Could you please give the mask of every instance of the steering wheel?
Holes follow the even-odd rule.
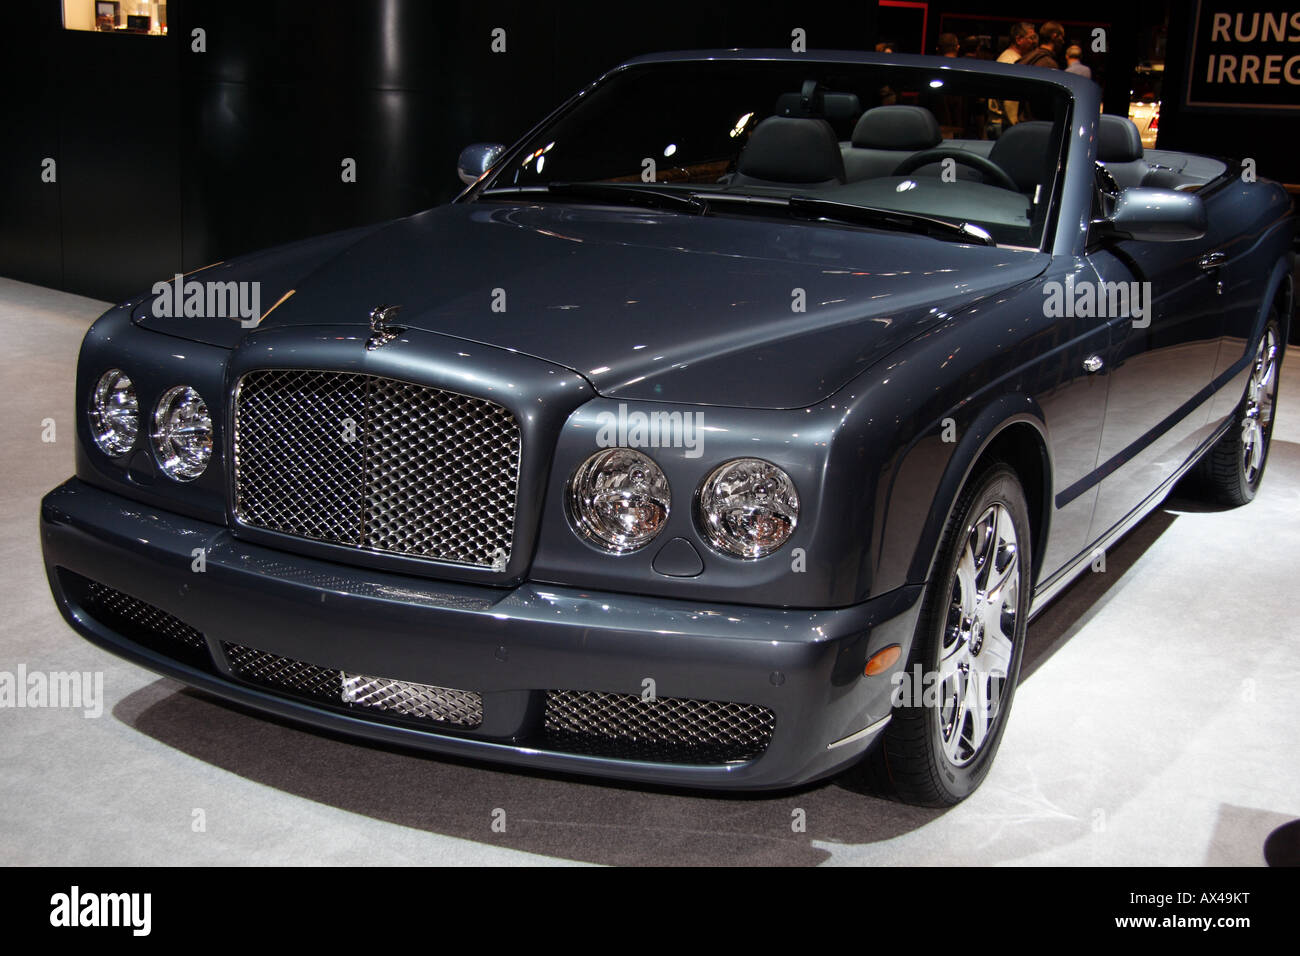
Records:
[[[1020,192],[1019,187],[1006,171],[989,159],[979,154],[964,149],[949,147],[941,147],[927,150],[917,153],[903,160],[893,171],[893,176],[904,176],[926,165],[948,159],[973,168],[992,179],[992,185],[1015,192]]]

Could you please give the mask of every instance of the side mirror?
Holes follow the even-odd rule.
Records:
[[[505,145],[493,143],[476,143],[465,147],[460,154],[457,166],[458,177],[467,185],[473,184],[487,171],[505,150]]]
[[[1102,235],[1118,238],[1157,242],[1192,240],[1202,238],[1207,230],[1207,221],[1203,202],[1198,195],[1170,189],[1145,187],[1130,187],[1120,192],[1109,215],[1092,223]]]

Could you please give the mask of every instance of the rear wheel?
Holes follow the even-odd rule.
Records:
[[[879,746],[868,756],[866,769],[877,787],[884,785],[905,802],[928,806],[952,806],[974,791],[988,773],[1008,719],[1024,648],[1030,592],[1030,542],[1028,512],[1023,489],[1014,470],[998,463],[979,475],[961,496],[943,536],[934,574],[925,596],[918,627],[901,684],[896,679],[892,719]]]
[[[1253,500],[1261,483],[1271,440],[1283,344],[1278,320],[1274,317],[1268,323],[1257,349],[1244,396],[1236,411],[1234,423],[1198,464],[1198,477],[1208,496],[1224,505],[1241,506]]]

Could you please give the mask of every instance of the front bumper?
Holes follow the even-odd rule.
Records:
[[[888,720],[891,688],[888,674],[866,679],[861,672],[869,655],[891,644],[901,644],[905,661],[919,607],[920,587],[903,588],[860,605],[835,610],[792,610],[668,600],[527,583],[512,589],[433,581],[308,558],[248,543],[221,526],[157,510],[73,478],[43,498],[41,520],[43,554],[53,595],[67,622],[90,641],[139,664],[225,698],[284,717],[370,739],[471,758],[662,784],[717,788],[762,789],[795,786],[830,774],[859,757]],[[618,738],[598,753],[558,750],[545,732],[548,693],[573,690],[639,697],[650,679],[660,700],[732,702],[769,710],[775,719],[767,744],[757,756],[723,763],[684,763],[620,753]],[[251,682],[231,668],[230,644],[340,672],[472,691],[481,696],[481,722],[471,730],[331,704]],[[79,579],[119,592],[176,618],[194,632],[198,652],[168,653],[165,642],[141,641],[86,609],[73,582]],[[196,571],[196,549],[202,549],[203,571]]]

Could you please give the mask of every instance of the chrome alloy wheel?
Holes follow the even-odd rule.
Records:
[[[995,502],[969,527],[957,567],[939,656],[938,727],[941,748],[953,766],[965,766],[978,755],[995,726],[1013,654],[1019,604],[1019,558],[1015,528],[1010,512],[1004,505]]]
[[[1267,443],[1276,400],[1278,343],[1274,328],[1270,325],[1265,331],[1258,348],[1246,394],[1246,403],[1242,424],[1242,449],[1244,478],[1247,484],[1253,484],[1258,477],[1265,458]]]

